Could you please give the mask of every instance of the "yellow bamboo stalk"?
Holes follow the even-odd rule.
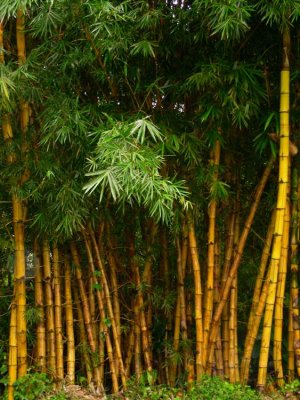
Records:
[[[241,381],[244,385],[247,383],[249,376],[249,372],[252,353],[254,344],[257,337],[258,332],[260,324],[263,314],[267,297],[269,284],[270,284],[270,269],[268,269],[266,279],[263,285],[259,301],[253,319],[251,329],[248,330],[247,335],[245,342],[244,352],[241,364]]]
[[[77,315],[77,320],[79,329],[80,345],[82,359],[86,372],[87,383],[89,384],[92,382],[94,369],[92,365],[91,356],[90,354],[88,341],[86,333],[83,313],[82,304],[79,297],[79,292],[77,284],[73,284],[72,287],[74,296],[74,307],[76,311]],[[96,374],[96,380],[97,378],[97,372]]]
[[[100,373],[101,381],[105,382],[104,381],[105,377],[105,344],[105,340],[108,330],[107,326],[106,326],[102,320],[103,319],[100,319],[98,333],[99,331],[99,341],[98,339],[99,352]]]
[[[17,332],[18,354],[18,377],[24,376],[27,372],[27,352],[26,329],[26,320],[25,316],[26,308],[26,288],[25,284],[26,262],[25,264],[24,233],[23,209],[21,200],[14,195],[13,196],[13,219],[15,239],[15,275],[14,273],[16,290],[15,292],[17,309]]]
[[[112,238],[111,230],[109,224],[106,224],[108,241],[109,245],[108,254],[108,260],[110,267],[110,271],[111,273],[110,278],[112,290],[113,304],[114,314],[116,322],[116,328],[118,333],[120,346],[122,347],[121,326],[121,314],[120,309],[119,292],[119,288],[117,276],[118,267],[116,261],[115,250],[116,246],[115,242]]]
[[[53,301],[52,284],[52,278],[50,258],[50,250],[48,241],[44,240],[42,245],[43,259],[43,264],[45,295],[45,309],[46,321],[47,343],[47,367],[51,375],[55,377],[56,375],[56,353],[55,334],[54,311]]]
[[[274,366],[276,377],[277,384],[280,388],[284,383],[284,378],[282,360],[282,345],[283,323],[283,310],[286,279],[287,270],[288,254],[289,241],[290,221],[290,205],[288,201],[287,201],[286,205],[284,227],[283,233],[281,255],[279,264],[278,275],[278,279],[275,303],[274,322],[274,343],[273,352]]]
[[[34,287],[35,291],[35,305],[38,311],[39,319],[37,323],[36,334],[37,338],[36,349],[36,361],[37,365],[41,372],[46,372],[46,339],[45,318],[44,305],[43,274],[41,262],[40,257],[40,249],[37,239],[34,242],[34,255],[35,277],[35,283]]]
[[[108,258],[108,262],[110,267],[110,278],[112,295],[113,305],[113,311],[116,323],[116,327],[118,338],[119,344],[120,342],[120,347],[122,347],[121,324],[121,315],[119,297],[119,293],[117,274],[117,266],[114,254],[113,253],[113,249],[111,246],[107,254]]]
[[[146,318],[144,310],[144,301],[142,289],[142,281],[140,275],[140,271],[139,266],[136,259],[135,252],[135,245],[134,241],[135,239],[134,235],[130,235],[129,240],[129,251],[131,268],[133,273],[134,279],[135,284],[137,289],[137,295],[136,299],[137,309],[135,313],[138,319],[134,322],[139,325],[141,336],[142,346],[145,363],[146,368],[148,372],[152,372],[152,365],[149,344],[149,335]],[[149,256],[146,261],[143,276],[143,282],[148,282],[150,272],[152,263]],[[136,342],[137,346],[139,344]]]
[[[18,346],[18,377],[24,376],[27,372],[27,356],[26,321],[25,315],[26,309],[26,290],[25,279],[26,269],[24,243],[24,214],[23,205],[20,199],[19,200],[15,195],[13,201],[14,217],[14,225],[16,225],[17,234],[15,234],[16,241],[16,251],[18,254],[16,264],[15,277],[17,284],[16,297],[17,295],[17,324]],[[24,13],[18,9],[16,23],[16,36],[18,59],[18,64],[21,65],[25,62],[26,58],[25,41],[25,18]],[[22,101],[20,105],[20,113],[22,137],[23,142],[22,151],[23,153],[25,149],[25,136],[27,131],[29,120],[29,110],[28,103]],[[25,173],[22,178],[23,183],[27,178],[28,173]]]
[[[4,64],[5,60],[4,62],[4,42],[3,38],[4,32],[4,25],[2,21],[0,23],[0,64]]]
[[[180,328],[182,315],[184,319],[183,325],[184,323],[183,331],[187,331],[186,320],[186,313],[185,298],[184,289],[182,293],[181,285],[183,289],[188,250],[188,232],[187,225],[184,221],[183,228],[182,249],[179,248],[179,244],[177,242],[177,251],[178,255],[177,260],[177,266],[180,271],[178,271],[177,298],[174,319],[174,325],[173,348],[173,355],[170,361],[170,367],[168,372],[168,376],[169,380],[171,386],[175,386],[176,378],[177,364],[177,360],[176,353],[178,353],[179,346],[180,342]],[[187,368],[187,361],[189,360],[188,366],[189,368],[190,380],[194,373],[191,367],[191,355],[186,354],[185,359]],[[187,340],[187,333],[184,332],[185,340]]]
[[[271,272],[269,289],[266,304],[263,327],[260,355],[257,385],[258,389],[264,390],[266,384],[267,374],[267,370],[272,324],[278,276],[278,270],[281,252],[284,220],[284,216],[286,205],[288,188],[289,156],[289,88],[290,82],[289,67],[290,35],[287,27],[283,34],[283,48],[284,52],[283,63],[283,67],[281,73],[280,117],[280,137],[279,162],[278,191],[276,217],[273,242],[270,265]]]
[[[222,275],[222,286],[223,288],[229,275],[230,264],[232,260],[234,240],[234,233],[235,219],[236,213],[234,209],[229,218],[227,224],[227,231],[226,248],[223,268]],[[229,301],[226,301],[222,315],[222,347],[223,353],[224,373],[226,377],[229,377]],[[220,299],[221,289],[219,289],[218,302]],[[214,308],[217,309],[217,303]]]
[[[139,269],[138,265],[134,259],[135,266],[135,270],[136,282],[138,290],[137,301],[138,307],[138,311],[140,322],[141,337],[143,353],[146,367],[147,371],[152,372],[152,364],[151,360],[150,347],[149,332],[148,328],[147,321],[144,309],[144,301],[142,293],[141,281]]]
[[[271,247],[275,223],[276,208],[272,213],[270,224],[269,224],[265,242],[261,258],[260,266],[257,281],[255,287],[249,320],[251,317],[251,323],[248,321],[247,333],[244,345],[244,352],[241,364],[241,383],[246,384],[249,377],[249,371],[253,347],[256,339],[266,300],[270,272],[265,272]]]
[[[214,313],[210,334],[208,357],[208,361],[212,352],[213,355],[215,341],[217,336],[218,329],[219,323],[222,313],[230,292],[231,285],[239,267],[243,252],[250,229],[262,194],[269,176],[271,172],[273,164],[273,159],[271,159],[267,165],[264,172],[262,177],[258,185],[254,196],[254,200],[251,207],[241,235],[237,249],[236,256],[235,256],[227,278],[221,290],[220,301],[217,308]],[[210,370],[209,366],[205,366],[208,371]]]
[[[53,273],[54,295],[54,318],[55,326],[54,333],[55,331],[56,357],[56,377],[58,381],[62,381],[64,378],[64,365],[63,338],[62,315],[61,287],[60,256],[58,246],[54,244],[53,251]]]
[[[170,291],[170,280],[169,263],[168,244],[168,240],[166,228],[162,227],[161,232],[161,244],[162,258],[161,260],[163,272],[163,279],[165,286],[166,295],[168,295]],[[172,317],[171,313],[167,313],[166,317],[165,340],[165,345],[164,349],[165,359],[168,361],[164,363],[166,382],[167,385],[170,385],[170,375],[169,366],[170,362],[168,362],[169,354],[167,345],[168,341],[171,337],[172,331]]]
[[[191,386],[194,381],[195,377],[194,358],[192,350],[189,343],[188,330],[187,321],[188,323],[188,314],[187,316],[188,311],[186,302],[185,298],[187,297],[184,289],[183,293],[185,302],[185,303],[181,313],[182,314],[182,318],[185,322],[186,329],[182,333],[183,339],[189,346],[185,346],[186,350],[186,357],[187,379],[188,387],[192,387]],[[188,225],[186,220],[183,221],[182,233],[181,262],[181,270],[182,274],[181,278],[184,285],[184,283],[186,274],[188,257],[189,251],[189,238]]]
[[[126,373],[126,376],[130,376],[130,368],[134,351],[135,340],[134,325],[132,325],[130,330],[129,335],[127,347],[127,353],[124,364],[125,369]]]
[[[196,337],[196,377],[199,381],[204,372],[203,363],[203,329],[202,306],[202,294],[201,277],[200,264],[198,254],[197,244],[194,225],[193,218],[189,214],[188,219],[189,246],[191,255],[193,268],[194,278],[194,291],[195,313]]]
[[[138,382],[139,382],[142,374],[142,370],[141,351],[141,330],[139,324],[139,306],[137,301],[134,306],[135,324],[135,331],[134,329],[135,337],[135,347],[134,351],[135,369],[135,373],[137,381]]]
[[[291,299],[292,297],[290,292],[289,312],[288,327],[288,381],[291,382],[295,379],[295,362],[294,341],[293,320],[292,315],[293,311],[292,310],[292,303]]]
[[[298,172],[296,167],[293,167],[293,173],[292,184],[293,188],[292,197],[292,221],[291,244],[291,277],[290,300],[290,317],[293,333],[289,333],[289,341],[293,340],[293,345],[295,361],[294,364],[290,361],[291,366],[289,370],[290,371],[296,366],[298,376],[300,376],[300,334],[299,311],[299,294],[298,275],[299,271],[298,260],[298,245],[297,234],[299,230],[298,221],[298,212],[300,216],[298,208],[298,202],[300,193],[299,188],[300,181],[298,178]]]
[[[170,361],[169,374],[169,381],[171,386],[174,387],[176,382],[177,360],[177,354],[179,349],[180,337],[180,297],[178,293],[176,303],[174,318],[174,328],[173,339],[172,352]]]
[[[206,360],[207,356],[207,349],[209,336],[209,332],[212,318],[213,308],[213,299],[214,277],[214,270],[215,248],[215,235],[216,217],[217,203],[216,199],[212,198],[209,205],[208,210],[209,225],[208,232],[208,244],[207,267],[207,274],[205,290],[204,315],[203,320],[203,360]],[[213,152],[213,156],[210,162],[212,167],[214,168],[213,179],[213,184],[218,178],[218,168],[220,160],[220,153],[221,149],[219,140],[216,140],[215,147]]]
[[[16,305],[13,300],[11,307],[10,323],[9,340],[9,344],[8,367],[8,400],[14,400],[14,387],[13,385],[17,379],[17,310]]]
[[[215,258],[214,281],[214,308],[216,308],[220,298],[220,282],[221,276],[220,253],[220,237],[219,233],[216,234],[215,249]],[[221,326],[219,326],[218,336],[217,336],[215,353],[216,367],[216,374],[221,377],[225,376],[224,375],[224,366],[222,346]]]
[[[96,296],[99,310],[102,324],[101,328],[105,336],[105,338],[110,367],[111,377],[113,385],[113,389],[114,393],[119,392],[118,377],[117,369],[116,367],[118,359],[115,358],[111,341],[110,334],[106,326],[107,322],[106,312],[104,306],[104,295],[103,290],[97,289],[96,292]],[[94,264],[92,252],[91,247],[91,243],[89,239],[85,233],[83,233],[86,249],[90,271],[93,279],[93,283],[95,287],[100,286],[95,272],[96,270]]]
[[[233,281],[231,290],[232,292],[232,300],[234,313],[233,314],[233,326],[234,336],[233,340],[234,346],[233,345],[234,350],[233,355],[234,359],[234,363],[235,383],[240,381],[239,367],[238,348],[238,340],[237,321],[237,317],[238,295],[238,274],[237,274]],[[240,232],[240,220],[239,216],[240,206],[240,195],[238,191],[237,202],[236,206],[237,208],[236,212],[237,214],[235,220],[234,243],[234,257],[236,254],[239,240]]]
[[[192,329],[194,319],[193,314],[194,310],[193,309],[193,293],[190,291],[192,290],[187,290],[187,318],[188,330],[190,331],[191,327]],[[190,253],[188,253],[187,262],[187,274],[189,277],[189,281],[192,281],[192,275],[193,273],[191,263],[191,258]]]
[[[155,236],[157,229],[157,225],[152,221],[154,220],[149,219],[146,224],[145,231],[146,253],[146,259],[143,273],[142,278],[142,283],[147,285],[146,299],[144,304],[148,306],[145,309],[146,324],[145,327],[147,327],[148,343],[148,349],[151,365],[151,369],[153,364],[152,341],[152,316],[153,312],[152,305],[152,301],[150,296],[152,284],[153,276],[152,266],[153,264],[153,245]],[[143,334],[142,336],[142,346],[143,344]]]
[[[64,260],[65,286],[65,313],[66,335],[67,351],[66,360],[67,372],[66,379],[67,383],[71,384],[75,384],[75,346],[74,329],[73,306],[71,285],[72,279],[69,259],[67,255],[65,255]]]
[[[233,280],[230,292],[229,305],[229,365],[228,363],[229,371],[229,381],[232,383],[236,383],[239,379],[238,369],[236,364],[238,364],[237,347],[237,280],[237,273]],[[239,198],[239,192],[238,194],[236,204],[236,213],[234,229],[233,255],[236,255],[240,232],[239,207],[240,209]]]
[[[153,315],[153,311],[152,300],[150,295],[152,291],[153,279],[153,274],[152,267],[149,272],[149,277],[147,287],[146,300],[145,302],[147,306],[145,311],[146,315],[148,333],[149,349],[149,353],[152,366],[153,364],[152,339],[152,335]]]
[[[26,305],[25,267],[24,234],[24,223],[23,206],[21,200],[14,194],[12,198],[14,236],[15,242],[14,286],[14,298],[12,304],[10,326],[9,365],[8,371],[9,375],[8,392],[9,400],[13,399],[14,393],[13,385],[16,379],[25,375],[27,371],[27,353],[26,330],[26,321],[25,317]],[[12,128],[10,118],[7,113],[2,116],[2,126],[4,141],[9,144],[12,140],[13,136]],[[0,24],[0,48],[4,50],[3,37],[4,27],[2,21]],[[7,158],[7,162],[12,163],[16,159],[15,154],[10,154]],[[4,53],[1,49],[0,62],[4,64]]]
[[[232,384],[236,382],[235,357],[236,348],[235,350],[236,341],[235,339],[236,337],[236,327],[235,323],[236,319],[235,320],[236,309],[235,307],[236,303],[236,299],[237,281],[236,277],[235,277],[232,283],[232,285],[230,293],[229,322],[229,380]]]
[[[90,311],[92,324],[93,334],[94,340],[95,338],[95,343],[96,347],[98,346],[99,338],[99,324],[96,317],[96,304],[94,292],[94,285],[93,281],[94,281],[93,277],[91,276],[88,281],[88,298]]]
[[[83,282],[82,271],[78,251],[76,246],[74,242],[70,242],[70,247],[73,260],[75,267],[75,273],[78,285],[79,293],[81,301],[83,313],[84,323],[86,330],[89,345],[91,350],[94,354],[94,357],[92,358],[93,364],[93,373],[95,380],[96,386],[101,389],[103,385],[101,379],[99,364],[97,355],[98,351],[95,339],[93,335],[93,328],[89,306],[88,298],[86,292],[85,286]]]
[[[114,313],[112,304],[111,300],[110,291],[107,278],[106,273],[100,254],[100,249],[97,242],[95,235],[92,229],[89,226],[89,232],[94,249],[95,253],[95,259],[100,272],[101,272],[101,280],[104,290],[105,300],[112,329],[113,336],[114,340],[115,351],[120,371],[121,378],[122,384],[125,390],[127,383],[127,378],[125,372],[123,360],[123,356],[121,351],[120,338],[118,331]]]
[[[131,331],[134,333],[134,367],[135,375],[137,382],[139,382],[142,374],[141,349],[141,339],[140,320],[139,315],[140,317],[138,301],[135,298],[132,302],[132,306],[134,315],[134,320],[132,323]],[[129,231],[128,230],[127,241],[128,255],[129,263],[131,271],[132,281],[136,288],[138,288],[136,277],[136,272],[137,264],[135,258],[135,240],[134,229],[133,229]]]
[[[179,350],[180,338],[180,327],[182,331],[182,338],[187,342],[187,333],[186,314],[185,295],[184,286],[185,264],[183,266],[183,261],[181,256],[182,252],[178,238],[176,238],[177,260],[177,274],[178,278],[177,289],[177,298],[175,315],[174,326],[173,349],[174,354],[171,360],[170,371],[170,381],[172,386],[174,386],[176,381],[177,359],[176,354]],[[184,359],[184,367],[187,368],[187,364],[188,356],[185,350]],[[186,264],[186,257],[185,260]]]
[[[178,289],[178,292],[180,304],[180,323],[181,329],[182,339],[185,343],[183,352],[184,368],[187,373],[187,380],[189,385],[191,385],[194,379],[193,360],[190,349],[188,347],[187,320],[186,322],[186,305],[185,296],[184,281],[186,258],[182,261],[182,252],[179,239],[177,236],[176,240],[177,258]]]
[[[248,323],[247,330],[250,330],[252,326],[253,320],[255,313],[255,311],[258,305],[262,286],[264,281],[267,264],[269,259],[272,242],[275,224],[276,213],[276,209],[274,209],[271,216],[271,220],[269,224],[267,233],[261,257],[259,271],[256,280],[251,307]]]

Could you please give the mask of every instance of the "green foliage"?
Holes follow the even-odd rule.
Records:
[[[196,5],[199,7],[205,7],[208,13],[209,25],[213,26],[212,35],[219,34],[223,40],[240,40],[242,35],[249,30],[248,20],[249,20],[254,9],[253,5],[249,4],[247,0],[238,1],[232,0],[222,1],[208,0],[197,0]]]
[[[58,26],[62,24],[65,19],[67,13],[67,9],[64,5],[64,1],[59,1],[48,0],[39,2],[38,7],[36,9],[36,15],[31,19],[30,23],[30,27],[32,31],[34,36],[39,36],[45,38],[50,35],[54,34]]]
[[[41,319],[41,310],[38,308],[33,306],[31,307],[27,307],[26,312],[26,319],[28,326],[34,328],[35,324],[39,323]]]
[[[281,30],[288,27],[293,23],[297,21],[300,15],[300,0],[274,0],[270,1],[258,0],[257,5],[259,12],[262,16],[262,20],[265,20],[267,24],[271,25],[276,24]]]
[[[25,13],[26,9],[31,7],[40,2],[40,0],[2,0],[0,4],[0,20],[13,16],[16,16],[18,10],[22,10]]]
[[[179,396],[177,397],[179,390],[175,388],[170,388],[166,386],[161,385],[157,386],[148,386],[147,383],[142,383],[138,384],[133,381],[128,385],[128,388],[125,394],[127,399],[132,400],[168,400],[172,399],[175,400],[179,400],[180,398]],[[111,398],[116,400],[120,397],[116,396],[112,396]]]
[[[262,400],[262,396],[260,394],[246,386],[242,386],[238,384],[231,384],[216,377],[211,377],[205,376],[201,379],[201,383],[194,384],[189,390],[185,390],[176,388],[170,388],[164,385],[152,386],[147,386],[143,381],[139,384],[135,384],[133,380],[128,386],[128,389],[125,394],[129,400],[176,400],[184,399],[187,400],[253,400]],[[111,398],[117,399],[117,396]]]
[[[278,134],[279,130],[279,116],[277,112],[272,112],[268,115],[266,114],[262,120],[263,124],[263,131],[257,135],[254,139],[254,145],[255,149],[260,155],[267,149],[269,149],[275,158],[277,151],[276,144],[273,137],[273,140],[270,135],[275,133]]]
[[[239,127],[247,127],[251,118],[258,114],[259,106],[265,96],[264,92],[261,87],[262,73],[256,66],[241,62],[230,63],[222,61],[217,63],[201,64],[196,69],[195,73],[190,76],[186,82],[187,88],[194,93],[195,89],[201,93],[199,112],[199,119],[203,123],[218,121],[218,127],[224,123],[228,124],[228,122]]]
[[[157,44],[154,43],[146,40],[142,40],[144,41],[141,41],[132,45],[131,55],[141,55],[144,57],[155,57],[154,47],[157,47]]]
[[[296,379],[291,382],[285,384],[280,390],[280,392],[284,394],[287,398],[291,393],[300,394],[300,380],[298,379]]]
[[[262,399],[261,395],[248,387],[237,384],[232,384],[217,377],[204,376],[201,380],[201,383],[195,385],[187,395],[187,399],[194,400],[198,399],[205,400],[260,400]]]
[[[47,375],[44,373],[33,373],[25,375],[24,377],[18,379],[14,384],[14,400],[35,400],[41,398],[41,396],[51,391],[53,386]]]
[[[93,134],[100,137],[95,150],[95,156],[89,159],[89,171],[86,175],[93,178],[84,186],[85,193],[91,194],[98,188],[101,202],[109,192],[115,202],[143,205],[149,210],[151,216],[166,221],[172,216],[173,205],[176,201],[184,207],[188,207],[187,197],[188,193],[183,181],[165,178],[161,175],[160,170],[163,166],[164,159],[155,148],[155,143],[162,140],[163,136],[159,129],[147,117],[132,121],[113,121],[110,117],[109,122],[113,124],[111,129],[104,131],[100,129]]]
[[[59,393],[52,394],[49,398],[49,396],[45,397],[45,399],[44,400],[68,400],[68,398],[65,393],[61,392],[57,392]],[[43,400],[43,399],[42,397],[41,400]]]

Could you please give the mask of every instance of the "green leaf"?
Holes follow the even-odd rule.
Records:
[[[146,40],[143,40],[139,42],[134,44],[131,46],[132,48],[130,52],[131,55],[141,55],[144,57],[151,57],[155,58],[156,57],[155,53],[154,48],[158,46],[157,43]]]

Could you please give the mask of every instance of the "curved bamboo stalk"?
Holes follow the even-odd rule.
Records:
[[[276,213],[276,209],[274,208],[271,216],[271,220],[269,224],[268,229],[260,262],[259,271],[256,280],[251,307],[247,328],[248,332],[251,329],[253,320],[255,313],[257,307],[259,302],[261,291],[262,286],[264,281],[267,264],[269,259],[272,242],[275,224]]]
[[[272,213],[271,220],[269,224],[265,242],[261,258],[259,270],[254,291],[252,305],[249,318],[246,338],[244,344],[244,352],[241,364],[241,383],[246,384],[249,377],[249,370],[253,348],[257,335],[265,304],[269,279],[269,268],[267,272],[265,272],[271,247],[275,223],[276,209],[274,209]],[[249,322],[251,317],[251,323]]]
[[[259,301],[253,318],[252,325],[251,329],[247,331],[247,336],[245,342],[244,352],[241,364],[241,370],[240,374],[242,383],[245,384],[247,383],[249,376],[249,372],[252,353],[254,344],[257,337],[258,332],[260,324],[263,314],[267,297],[269,284],[270,284],[270,269],[268,269],[266,279],[263,285]]]

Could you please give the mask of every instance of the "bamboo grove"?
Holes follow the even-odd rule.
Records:
[[[300,376],[299,263],[300,188],[298,147],[300,142],[299,106],[300,80],[300,0],[226,0],[126,1],[78,0],[2,0],[0,4],[0,186],[0,255],[1,363],[7,366],[0,372],[7,377],[8,400],[14,399],[14,383],[30,371],[46,372],[57,385],[80,383],[89,384],[100,393],[122,391],[130,380],[190,386],[205,374],[217,375],[232,382],[251,383],[264,392],[270,375],[278,387]]]

